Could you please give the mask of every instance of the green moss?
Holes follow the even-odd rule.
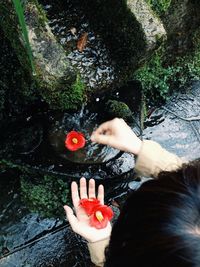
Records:
[[[197,31],[193,37],[193,41],[194,49],[188,51],[187,55],[174,57],[173,62],[169,62],[169,59],[164,47],[162,47],[154,53],[149,61],[144,66],[137,70],[134,74],[134,79],[138,80],[141,82],[145,97],[148,103],[156,102],[162,100],[166,100],[174,89],[178,90],[181,87],[186,85],[193,80],[200,79],[200,31]]]
[[[180,82],[183,84],[189,80],[187,79],[193,80],[200,79],[200,30],[198,29],[194,34],[192,39],[193,43],[193,50],[191,51],[192,52],[187,54],[183,57],[179,57],[177,60],[177,64],[179,67],[180,68],[179,73],[180,74],[179,77]]]
[[[69,189],[66,183],[56,177],[52,176],[46,176],[38,178],[34,178],[30,179],[26,173],[25,175],[21,176],[21,190],[22,198],[26,205],[29,210],[33,212],[38,212],[41,216],[46,217],[55,217],[64,218],[64,214],[63,205],[67,203],[67,197],[69,194]]]
[[[82,104],[85,100],[85,85],[81,79],[79,74],[78,73],[75,81],[72,85],[69,91],[68,100],[68,105],[66,106],[71,106],[71,108],[77,108],[77,106],[81,106]]]
[[[41,26],[45,26],[45,24],[49,22],[49,21],[45,12],[41,4],[39,4],[37,0],[31,0],[31,1],[29,0],[29,2],[31,2],[33,6],[34,4],[37,8],[39,12],[38,11],[39,16],[38,21],[39,19],[39,23]]]
[[[161,49],[157,51],[156,51],[148,63],[147,63],[141,68],[136,71],[134,75],[134,79],[138,80],[141,82],[144,94],[145,94],[145,98],[151,100],[166,99],[169,93],[171,81],[175,72],[175,71],[174,67],[170,66],[164,66],[162,57],[163,55],[163,50]]]
[[[5,170],[10,169],[17,169],[17,166],[14,164],[6,160],[2,159],[0,161],[0,173],[3,173]]]
[[[153,10],[160,16],[162,15],[167,11],[171,4],[171,0],[146,0],[147,3],[151,6],[152,10]]]
[[[117,117],[122,118],[127,121],[131,121],[133,119],[133,115],[130,109],[126,103],[120,101],[114,100],[109,100],[106,104],[106,110],[108,114],[109,114],[111,118]]]
[[[57,84],[56,85],[54,81],[52,81],[52,86],[47,88],[46,86],[41,84],[41,81],[40,84],[41,92],[42,96],[44,99],[49,105],[51,109],[58,109],[62,110],[75,109],[79,108],[86,99],[85,92],[85,85],[81,79],[79,74],[78,73],[74,82],[71,77],[67,82],[65,78]]]

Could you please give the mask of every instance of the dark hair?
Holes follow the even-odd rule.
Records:
[[[116,222],[114,223],[109,246],[106,251],[106,267],[159,267],[200,267],[200,160],[196,160],[173,172],[162,172],[157,179],[148,181],[142,184],[140,188],[129,195]]]

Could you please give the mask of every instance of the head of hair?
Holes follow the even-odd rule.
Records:
[[[200,160],[196,160],[173,172],[161,172],[158,179],[150,180],[142,184],[140,188],[130,194],[127,199],[116,222],[114,223],[109,246],[106,250],[106,260],[105,267],[112,267],[124,266],[139,267],[200,267]]]

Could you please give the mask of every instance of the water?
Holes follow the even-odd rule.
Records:
[[[85,110],[84,105],[80,111],[71,115],[67,114],[69,113],[62,114],[61,118],[52,117],[52,127],[49,131],[49,137],[50,143],[54,149],[58,156],[75,163],[85,163],[90,164],[105,163],[117,156],[121,155],[120,151],[107,146],[97,144],[91,142],[90,137],[94,129],[96,129],[99,125],[98,113],[90,113],[86,108]],[[72,152],[66,149],[64,143],[66,136],[66,134],[72,130],[80,132],[84,134],[86,141],[85,147],[74,152]]]
[[[63,1],[58,1],[42,0],[40,1],[44,8],[47,14],[49,21],[49,25],[53,33],[57,38],[59,42],[67,52],[68,56],[67,56],[70,61],[72,66],[77,69],[80,73],[81,77],[89,88],[105,88],[110,86],[116,78],[115,67],[111,59],[108,51],[100,36],[96,34],[91,27],[89,22],[87,18],[82,10],[80,1],[73,1],[69,0]],[[83,34],[87,34],[87,42],[85,48],[81,53],[77,48],[77,44]]]
[[[101,123],[106,120],[106,114],[100,105],[98,110],[94,111],[85,106],[79,111],[71,113],[55,111],[40,112],[19,117],[8,120],[2,121],[0,137],[1,138],[0,147],[0,156],[12,164],[16,164],[20,168],[28,168],[33,172],[38,172],[42,174],[53,174],[68,180],[69,182],[73,179],[78,179],[82,176],[89,178],[93,177],[98,180],[112,179],[128,172],[132,172],[134,158],[127,153],[124,153],[110,147],[93,143],[90,140],[91,132]],[[81,131],[86,136],[86,144],[84,148],[73,152],[67,150],[64,143],[66,134],[72,130]],[[136,123],[133,127],[138,134],[140,134],[140,129]]]

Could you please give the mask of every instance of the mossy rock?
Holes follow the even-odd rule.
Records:
[[[110,52],[111,57],[116,66],[116,71],[121,79],[123,81],[127,81],[130,76],[129,76],[141,63],[162,41],[166,34],[165,30],[163,27],[162,23],[154,13],[145,1],[123,0],[118,1],[112,0],[84,0],[80,3],[84,6],[85,13],[86,12],[95,31],[101,35],[106,45]],[[95,17],[93,14],[95,9]]]
[[[44,11],[37,0],[32,0],[23,2],[28,37],[33,56],[34,76],[32,76],[32,70],[29,55],[24,40],[22,31],[12,2],[4,3],[0,3],[0,17],[1,15],[0,25],[6,37],[10,42],[12,47],[15,52],[28,81],[30,80],[34,85],[35,92],[48,104],[50,109],[58,109],[62,110],[71,109],[77,109],[82,105],[85,100],[85,86],[80,78],[79,71],[72,67],[67,55],[68,52],[60,45],[48,25],[48,21]],[[31,94],[32,86],[27,87]],[[29,92],[26,92],[27,96]]]
[[[52,217],[56,218],[58,217],[62,219],[65,217],[64,212],[63,205],[68,202],[67,197],[69,194],[69,188],[67,184],[63,182],[63,180],[57,178],[57,177],[46,175],[43,177],[31,177],[30,174],[25,174],[21,176],[21,192],[22,198],[27,207],[31,212],[35,212],[39,213],[43,217]]]
[[[114,100],[108,100],[105,105],[106,111],[107,113],[110,118],[114,118],[117,117],[122,118],[126,121],[131,122],[133,121],[133,113],[130,109],[126,103],[120,101]]]

